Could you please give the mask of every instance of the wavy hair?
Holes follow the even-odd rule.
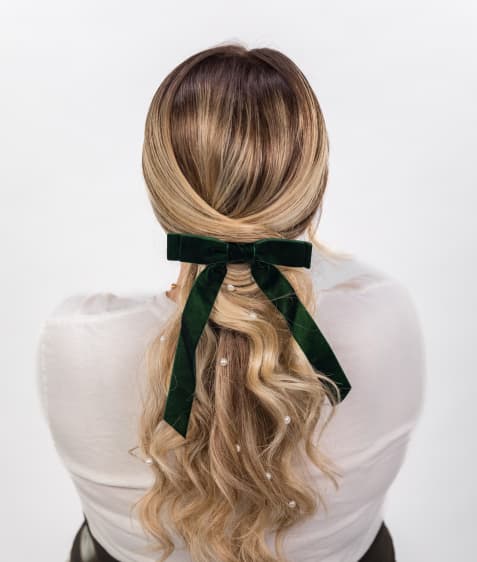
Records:
[[[159,562],[165,561],[174,550],[173,534],[182,538],[194,562],[273,562],[285,560],[282,545],[285,531],[327,505],[320,491],[310,486],[304,468],[309,460],[338,487],[339,471],[318,447],[319,439],[335,412],[336,398],[321,381],[328,377],[314,370],[291,334],[283,317],[257,286],[246,263],[228,264],[228,272],[196,350],[196,389],[186,440],[162,420],[167,396],[182,311],[194,281],[206,265],[187,263],[183,284],[179,288],[176,310],[146,349],[147,377],[139,428],[139,447],[150,459],[155,481],[135,505],[142,528],[153,538],[153,552],[163,552]],[[313,245],[332,257],[334,253],[316,240],[312,220],[319,215],[328,177],[328,138],[320,105],[304,74],[286,55],[272,48],[247,49],[239,43],[228,43],[209,48],[187,58],[167,75],[153,96],[146,118],[142,160],[142,169],[154,214],[165,231],[213,236],[226,241],[249,242],[265,237],[297,238],[306,233]],[[315,314],[316,297],[309,270],[279,266],[310,313]],[[267,547],[266,532],[275,532],[275,554]],[[325,419],[325,397],[331,406],[331,414]],[[226,355],[229,364],[221,366],[218,360]],[[316,430],[320,418],[324,423],[318,437]],[[236,287],[234,291],[225,290],[228,282]],[[285,416],[290,416],[291,424],[284,423]]]

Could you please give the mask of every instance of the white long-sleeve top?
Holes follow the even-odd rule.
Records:
[[[425,383],[425,351],[420,322],[411,293],[401,282],[355,257],[335,262],[313,247],[311,269],[318,300],[314,319],[336,355],[352,387],[323,434],[319,444],[342,471],[339,491],[310,463],[308,470],[314,486],[326,495],[328,511],[319,510],[313,518],[290,529],[284,543],[285,553],[292,562],[356,562],[369,548],[385,516],[386,494],[404,461],[407,445],[422,411]],[[122,562],[152,562],[154,557],[145,553],[148,541],[137,520],[130,514],[131,506],[153,482],[151,467],[127,452],[137,444],[136,427],[140,415],[139,388],[145,376],[144,353],[147,345],[178,305],[165,295],[165,290],[157,294],[115,294],[108,292],[72,295],[62,300],[44,321],[38,338],[37,357],[37,381],[43,409],[57,451],[77,490],[92,533],[110,554]],[[181,539],[175,535],[176,549],[167,562],[193,562]],[[269,533],[266,540],[273,552],[273,533]]]

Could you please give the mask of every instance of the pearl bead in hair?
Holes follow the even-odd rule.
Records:
[[[255,311],[251,311],[249,314],[250,318],[255,319],[257,318],[257,315]]]
[[[240,452],[241,448],[239,444],[237,442],[236,447],[237,452]]]
[[[234,285],[229,283],[228,285],[227,283],[227,290],[231,292],[235,290],[235,286]]]
[[[295,508],[296,506],[296,502],[293,500],[292,500],[288,502],[288,506],[291,508]]]
[[[284,417],[284,421],[286,425],[287,424],[288,425],[291,421],[290,415],[289,417],[288,415]]]
[[[225,357],[221,357],[219,363],[220,361],[220,365],[225,366],[228,364],[228,359]]]
[[[144,462],[147,464],[153,464],[153,459],[149,457],[148,457],[144,459]]]
[[[163,340],[164,342],[166,338],[165,335],[161,335],[160,338],[161,343]]]
[[[268,480],[271,480],[272,478],[272,474],[270,472],[266,472],[265,475]]]

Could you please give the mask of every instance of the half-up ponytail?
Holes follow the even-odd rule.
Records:
[[[333,409],[323,424],[323,431],[334,413],[334,396],[326,392],[325,375],[314,370],[291,334],[283,317],[257,286],[246,263],[228,264],[226,276],[196,350],[196,389],[186,440],[162,420],[183,308],[194,282],[205,265],[187,264],[185,278],[179,290],[176,311],[147,349],[147,382],[139,430],[139,447],[152,460],[155,482],[135,506],[141,523],[165,561],[174,549],[171,532],[182,537],[194,562],[273,562],[285,560],[281,549],[284,531],[326,505],[320,491],[308,486],[304,470],[308,459],[338,486],[336,467],[320,450],[316,433],[317,421],[323,422],[327,397]],[[329,251],[315,240],[311,220],[319,214],[328,174],[328,141],[323,117],[317,100],[305,77],[292,61],[278,51],[269,48],[247,50],[237,43],[208,49],[186,59],[165,78],[155,94],[147,114],[143,152],[143,172],[154,213],[165,231],[198,234],[236,242],[250,242],[266,237],[297,239],[305,232],[316,247]],[[278,265],[311,315],[317,305],[309,270]],[[276,531],[276,554],[269,550],[264,535]]]

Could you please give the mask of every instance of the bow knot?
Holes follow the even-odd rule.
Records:
[[[251,262],[255,260],[256,250],[255,242],[244,243],[236,242],[227,242],[227,261],[236,263],[241,262]]]

